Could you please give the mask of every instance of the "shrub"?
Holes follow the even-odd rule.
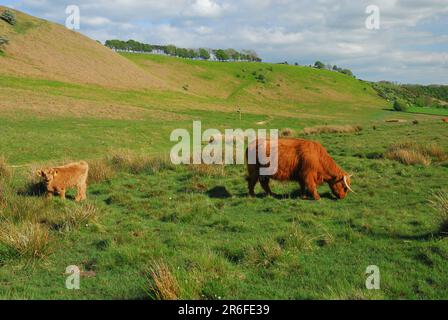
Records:
[[[433,208],[436,209],[439,215],[440,225],[440,233],[444,235],[448,235],[448,193],[446,192],[441,191],[437,193],[436,193],[434,197],[434,199],[430,200],[430,203]]]
[[[6,9],[0,16],[0,20],[1,19],[12,25],[15,25],[16,23],[16,17],[14,13],[10,10]]]
[[[158,300],[178,300],[180,291],[178,283],[176,279],[172,274],[168,266],[162,261],[153,261],[148,270],[148,276],[150,291],[151,298]]]
[[[323,126],[319,126],[306,128],[302,132],[307,135],[310,134],[333,133],[354,133],[358,132],[362,130],[362,127],[357,125],[327,125]]]
[[[406,102],[402,100],[398,99],[394,101],[393,107],[395,111],[399,111],[403,112],[407,110],[408,106]]]

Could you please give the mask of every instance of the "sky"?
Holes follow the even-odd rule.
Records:
[[[219,0],[14,0],[0,0],[0,3],[44,19],[63,24],[67,18],[66,9],[67,5],[77,5],[80,10],[80,32],[95,40],[119,39],[124,40],[132,39],[150,44],[173,44],[180,47],[193,48],[205,47],[216,48],[254,49],[265,62],[287,62],[308,65],[318,60],[325,63],[351,69],[358,78],[372,81],[387,80],[401,83],[448,84],[448,0],[241,0],[237,1]],[[367,10],[373,4],[375,11]]]

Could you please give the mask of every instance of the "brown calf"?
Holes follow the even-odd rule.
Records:
[[[65,199],[65,194],[67,189],[77,187],[77,194],[74,200],[78,202],[86,199],[87,180],[89,167],[85,161],[81,161],[76,163],[71,163],[63,166],[38,170],[37,175],[43,179],[46,185],[47,193],[47,197],[52,197],[56,192],[61,198]]]

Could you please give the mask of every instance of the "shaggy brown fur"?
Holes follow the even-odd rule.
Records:
[[[78,202],[86,199],[87,180],[89,167],[85,161],[81,161],[76,163],[71,163],[64,166],[43,169],[36,172],[38,176],[42,178],[46,184],[47,193],[47,197],[52,197],[56,192],[61,198],[65,199],[65,194],[67,189],[77,187],[77,194],[74,200]]]
[[[333,194],[340,199],[344,199],[349,190],[350,184],[350,176],[338,166],[320,143],[301,139],[287,139],[283,138],[278,140],[278,170],[273,176],[260,176],[260,165],[258,159],[256,164],[248,164],[248,187],[250,196],[254,196],[254,188],[258,180],[267,194],[272,194],[269,184],[270,179],[282,181],[296,181],[300,184],[302,195],[305,199],[307,190],[312,195],[315,200],[319,200],[320,197],[317,191],[317,187],[325,182],[329,184]],[[253,151],[257,147],[267,151],[265,155],[270,156],[269,140],[265,145],[263,141],[259,141],[251,143],[246,152]],[[345,176],[347,185],[343,182]]]

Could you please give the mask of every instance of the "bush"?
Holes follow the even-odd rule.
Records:
[[[14,13],[10,10],[6,10],[0,15],[0,19],[1,19],[12,25],[15,25],[16,23],[16,17]]]
[[[393,107],[395,111],[399,111],[403,112],[407,110],[408,106],[406,102],[402,100],[398,99],[394,101]]]

